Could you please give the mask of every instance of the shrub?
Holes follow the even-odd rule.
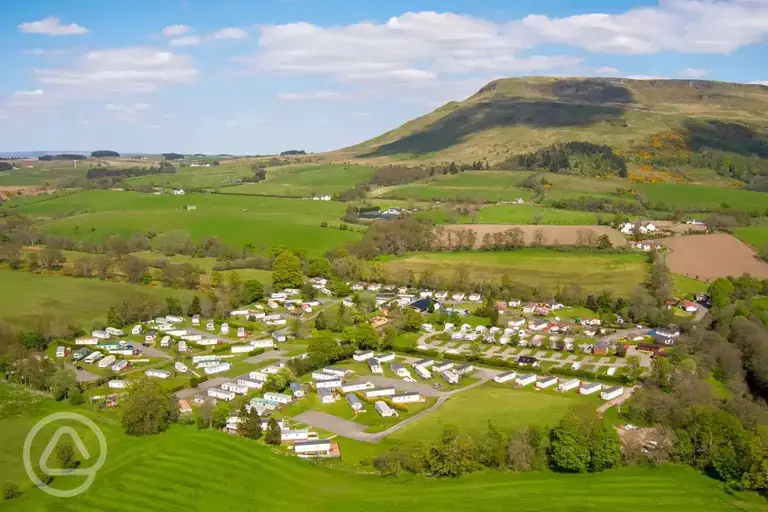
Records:
[[[18,484],[12,481],[9,481],[4,484],[2,491],[3,498],[6,500],[10,500],[18,498],[23,494]]]

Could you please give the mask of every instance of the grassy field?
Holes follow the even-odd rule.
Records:
[[[31,407],[0,419],[0,477],[18,482],[26,492],[20,499],[2,504],[8,511],[109,511],[180,510],[217,511],[235,508],[239,510],[297,510],[338,511],[412,509],[426,505],[442,511],[457,511],[480,507],[487,510],[504,510],[514,501],[516,510],[536,511],[554,508],[577,511],[621,509],[628,512],[663,509],[686,511],[766,510],[766,501],[753,495],[724,493],[721,484],[687,468],[678,467],[621,469],[593,475],[564,475],[547,472],[523,474],[480,473],[453,480],[439,480],[423,478],[393,479],[342,472],[274,454],[262,444],[212,431],[200,431],[193,427],[175,427],[161,435],[140,438],[128,437],[122,433],[115,412],[99,413],[80,406],[76,411],[94,420],[107,437],[108,450],[105,466],[98,472],[91,488],[82,495],[64,500],[52,497],[32,487],[26,478],[20,459],[23,440],[32,425],[44,414],[64,410],[66,406],[45,400]],[[60,424],[53,424],[41,431],[32,445],[32,459],[36,460]],[[98,453],[97,440],[79,424],[73,424],[93,457]],[[0,403],[28,398],[0,383]],[[82,477],[61,476],[54,483],[58,489],[71,488],[82,482]]]
[[[418,274],[428,267],[445,278],[451,278],[458,267],[467,266],[474,281],[487,280],[499,281],[505,273],[512,279],[531,285],[542,285],[551,289],[570,283],[579,283],[585,291],[597,292],[605,290],[624,295],[632,291],[643,279],[646,266],[644,254],[589,254],[560,252],[543,249],[526,249],[518,251],[502,252],[417,253],[398,258],[386,258],[381,261],[389,271],[412,270]]]
[[[192,293],[187,291],[156,287],[151,287],[104,281],[52,275],[40,275],[29,272],[0,269],[0,318],[17,325],[24,326],[34,322],[41,314],[63,323],[89,326],[93,321],[104,318],[108,307],[122,295],[132,292],[140,291],[151,294],[163,299],[168,296],[178,296],[185,302],[191,300]]]
[[[597,225],[597,217],[596,213],[566,210],[528,205],[490,205],[480,209],[474,221],[483,224],[534,224],[557,225]]]
[[[333,164],[329,165],[310,165],[294,167],[278,167],[268,170],[267,179],[261,182],[223,188],[219,191],[224,193],[297,197],[310,197],[322,194],[337,194],[369,180],[373,175],[373,169],[368,167]]]
[[[176,174],[163,174],[133,178],[125,181],[133,186],[144,185],[189,189],[194,188],[212,188],[230,184],[236,180],[252,176],[253,172],[248,164],[224,164],[219,166],[205,167],[184,167],[178,168]]]
[[[87,240],[104,240],[111,234],[129,235],[135,232],[153,231],[157,233],[177,229],[185,230],[196,240],[209,236],[218,236],[223,242],[240,247],[249,242],[257,247],[281,244],[294,248],[304,248],[314,254],[322,254],[325,250],[358,240],[361,233],[319,227],[322,220],[336,225],[344,212],[344,205],[334,202],[194,193],[181,196],[144,194],[140,193],[98,190],[79,193],[19,207],[18,212],[49,219],[39,223],[41,228],[49,233]],[[194,205],[197,209],[190,211],[182,210],[185,205]]]
[[[768,246],[768,225],[762,225],[764,226],[747,227],[737,228],[734,232],[737,238],[750,245],[754,248],[759,251]],[[768,201],[768,197],[766,197],[766,201]]]
[[[665,184],[639,184],[633,185],[634,189],[641,193],[650,201],[687,209],[716,209],[725,203],[732,208],[745,209],[756,209],[763,214],[768,204],[768,194],[760,192],[738,189],[697,185],[663,183]]]

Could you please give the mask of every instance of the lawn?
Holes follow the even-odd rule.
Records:
[[[763,226],[745,227],[737,228],[734,232],[737,238],[750,245],[756,250],[759,251],[767,247],[768,247],[768,225]],[[766,202],[768,202],[768,194],[766,194]]]
[[[445,279],[452,279],[456,270],[463,266],[469,270],[473,281],[492,280],[499,281],[505,273],[513,280],[536,286],[542,285],[551,289],[571,283],[578,283],[585,291],[598,292],[605,290],[624,295],[628,294],[643,280],[646,267],[645,255],[639,254],[619,254],[573,253],[530,248],[516,251],[499,252],[416,253],[400,257],[382,258],[382,264],[390,271],[411,270],[418,274],[429,268]]]
[[[261,182],[222,188],[220,192],[228,194],[269,195],[292,197],[312,197],[316,195],[327,194],[333,195],[355,187],[355,185],[368,182],[374,173],[373,168],[349,165],[329,164],[331,165],[310,165],[295,167],[277,167],[268,170],[267,179]]]
[[[133,292],[144,292],[162,299],[169,296],[178,296],[184,304],[191,300],[192,292],[158,287],[151,287],[97,280],[53,275],[41,275],[30,272],[0,269],[0,318],[18,326],[29,326],[43,316],[64,324],[74,324],[89,327],[96,320],[103,320],[110,305],[118,300],[120,296]]]
[[[333,202],[195,193],[183,196],[157,195],[127,192],[97,190],[79,193],[43,202],[21,206],[18,212],[45,218],[39,224],[42,229],[50,233],[84,240],[99,241],[114,233],[128,236],[133,233],[152,231],[156,233],[178,229],[186,230],[195,240],[217,235],[223,242],[239,247],[249,243],[257,247],[281,244],[297,249],[303,248],[314,254],[323,254],[327,249],[356,241],[361,237],[360,232],[319,227],[322,220],[337,225],[345,209],[343,204]],[[196,209],[188,212],[182,208],[186,205],[195,205]]]
[[[644,195],[649,201],[673,206],[677,208],[709,210],[720,208],[724,203],[731,207],[745,210],[756,209],[763,213],[768,203],[768,194],[748,190],[698,185],[662,183],[664,184],[637,184],[632,187]]]
[[[557,225],[598,225],[596,213],[574,211],[529,205],[491,205],[480,209],[474,222],[484,224],[534,224]]]
[[[89,490],[80,496],[62,501],[32,487],[19,460],[23,440],[32,425],[45,413],[64,410],[67,406],[46,401],[44,405],[19,417],[0,420],[0,477],[18,482],[26,493],[18,501],[4,503],[4,509],[12,511],[49,511],[65,509],[72,512],[99,510],[119,511],[170,510],[218,511],[228,509],[248,511],[281,509],[287,512],[297,510],[338,511],[410,509],[427,506],[443,511],[458,511],[481,507],[487,510],[504,510],[513,502],[516,510],[530,511],[554,508],[575,511],[620,509],[629,512],[661,509],[683,511],[766,510],[765,500],[749,494],[725,494],[721,483],[707,478],[692,469],[671,466],[656,469],[630,468],[589,475],[567,475],[548,472],[518,474],[480,473],[452,480],[441,480],[424,478],[392,479],[342,472],[276,454],[261,444],[209,430],[198,430],[193,427],[175,427],[160,435],[136,438],[123,435],[115,412],[97,412],[81,406],[75,410],[94,420],[106,436],[108,447],[106,462]],[[33,444],[33,459],[37,459],[60,423],[42,430]],[[77,424],[73,424],[92,456],[99,454],[96,439]],[[81,477],[60,476],[54,481],[58,488],[74,487]],[[0,401],[5,401],[10,394],[6,385],[0,383]]]
[[[677,294],[687,296],[691,296],[699,292],[703,293],[707,291],[709,287],[708,283],[689,277],[673,273],[672,276]]]

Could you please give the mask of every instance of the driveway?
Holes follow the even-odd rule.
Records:
[[[364,429],[368,427],[330,414],[318,411],[311,410],[302,413],[293,418],[295,421],[326,430],[342,436],[358,440],[358,436],[364,435]],[[372,408],[371,403],[368,408]]]
[[[158,358],[173,359],[173,356],[170,355],[152,346],[147,347],[142,347],[142,355],[149,357]]]
[[[74,365],[69,365],[71,369],[75,372],[77,382],[92,382],[98,380],[103,376],[95,374],[84,369],[82,370],[77,370]]]
[[[250,364],[256,364],[267,360],[274,359],[278,359],[282,360],[287,359],[287,352],[282,350],[276,351],[269,349],[267,351],[261,354],[249,357],[243,361]]]

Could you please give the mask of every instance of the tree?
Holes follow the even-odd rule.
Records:
[[[599,236],[597,240],[597,247],[600,249],[611,249],[613,246],[609,236],[606,234],[602,234],[604,235]]]
[[[263,433],[261,425],[261,420],[254,409],[249,410],[244,406],[240,409],[239,416],[241,421],[238,425],[238,434],[249,439],[256,440],[262,437]]]
[[[465,434],[461,434],[449,427],[445,427],[439,440],[431,445],[425,453],[425,468],[428,473],[434,476],[449,477],[457,477],[470,471],[475,468],[476,447],[473,438]]]
[[[182,315],[183,312],[180,300],[176,297],[167,297],[165,300],[166,310],[167,315]]]
[[[674,289],[674,286],[667,266],[662,257],[657,255],[654,259],[650,267],[646,280],[645,285],[651,295],[655,299],[657,307],[662,307]]]
[[[403,313],[403,328],[405,331],[416,332],[421,328],[422,322],[422,316],[417,312],[408,306]]]
[[[367,322],[362,322],[357,327],[355,331],[354,340],[360,349],[378,349],[379,345],[379,335],[371,324]]]
[[[243,288],[242,292],[241,301],[244,304],[250,304],[256,302],[264,296],[264,286],[260,281],[256,280],[248,280],[243,283]]]
[[[59,401],[67,398],[69,392],[76,384],[76,376],[71,370],[64,368],[59,368],[53,376],[50,382],[51,392],[55,400]]]
[[[314,325],[315,329],[320,330],[326,330],[328,327],[325,312],[321,310],[317,315],[315,319]]]
[[[60,268],[62,263],[66,261],[66,259],[60,250],[47,247],[41,250],[38,258],[39,266],[45,269],[52,270]]]
[[[136,256],[128,255],[122,260],[122,267],[128,281],[132,283],[139,283],[142,279],[148,268],[148,266],[145,260]]]
[[[275,418],[271,417],[268,422],[267,429],[264,437],[267,444],[276,446],[281,444],[281,440],[282,436],[280,427]]]
[[[710,296],[713,307],[723,308],[731,303],[735,288],[735,287],[732,281],[726,278],[717,278],[710,286],[708,292]]]
[[[566,415],[550,433],[550,442],[549,457],[551,466],[558,471],[577,473],[586,472],[589,466],[590,458],[588,439],[581,423],[576,415],[571,413]]]
[[[644,371],[639,356],[630,356],[625,358],[627,365],[627,378],[631,381],[635,381],[640,378],[640,377]]]
[[[488,424],[488,430],[485,436],[480,439],[478,443],[478,449],[480,462],[487,467],[500,470],[505,468],[507,460],[507,439],[490,421]]]
[[[192,300],[187,310],[187,316],[200,315],[202,312],[200,299],[196,294]]]
[[[204,401],[197,409],[195,417],[195,421],[198,429],[211,428],[212,424],[213,414],[213,405],[208,401]]]
[[[77,385],[73,385],[68,392],[68,398],[70,405],[74,405],[74,406],[83,404],[85,401],[85,397],[80,389]]]
[[[320,277],[328,279],[332,276],[333,270],[331,264],[329,260],[325,258],[313,258],[309,260],[307,271],[307,275],[314,277]]]
[[[273,265],[272,275],[273,285],[275,289],[300,288],[304,280],[304,276],[302,272],[301,263],[299,258],[289,251],[285,251],[276,258]]]
[[[156,434],[167,429],[169,425],[177,420],[179,413],[176,397],[167,390],[163,389],[157,381],[145,378],[137,381],[130,387],[122,406],[122,423],[127,435],[142,436]]]
[[[60,442],[56,447],[56,452],[57,460],[61,469],[73,469],[79,466],[79,462],[75,456],[75,450],[73,444],[70,442]]]

